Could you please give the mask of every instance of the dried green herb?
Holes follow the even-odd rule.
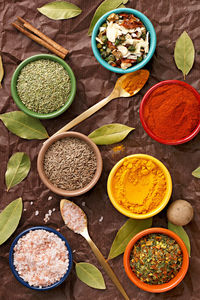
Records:
[[[190,255],[191,249],[190,242],[189,238],[186,232],[183,228],[182,226],[175,225],[170,222],[168,222],[168,229],[174,232],[182,239],[185,244],[186,247],[188,251],[189,257]]]
[[[200,178],[200,167],[199,167],[193,171],[192,174],[194,177],[199,178]]]
[[[108,259],[112,259],[120,255],[120,254],[124,253],[126,247],[130,240],[138,233],[143,230],[151,227],[152,225],[152,218],[148,218],[150,219],[139,220],[133,219],[128,219],[124,225],[120,228],[112,244],[108,258]]]
[[[14,154],[13,154],[9,160],[7,166],[7,170],[5,176],[7,191],[12,187],[16,185],[22,181],[28,174],[30,170],[31,163],[29,158],[27,154],[23,152],[18,152]]]
[[[45,4],[43,7],[37,8],[39,12],[51,19],[56,20],[67,19],[75,17],[79,15],[82,11],[79,7],[72,3],[64,1],[56,1]]]
[[[180,247],[177,242],[174,241],[174,239],[164,234],[152,233],[140,238],[134,245],[131,251],[130,260],[130,266],[133,272],[140,280],[148,284],[153,285],[157,285],[164,284],[168,282],[177,275],[182,266],[183,259],[183,255]]]
[[[70,93],[71,87],[70,77],[68,73],[60,63],[51,60],[45,59],[40,59],[35,61],[28,63],[21,71],[18,77],[17,84],[17,92],[20,99],[26,107],[32,111],[39,113],[45,114],[53,112],[59,110],[67,101]]]
[[[188,74],[192,67],[194,62],[195,52],[194,46],[192,41],[186,31],[184,31],[181,35],[176,42],[174,53],[174,57],[177,68],[181,70],[184,76],[184,78],[185,80],[185,76]]]
[[[13,133],[22,138],[27,139],[38,139],[40,140],[45,139],[49,137],[47,132],[46,130],[38,119],[33,118],[20,111],[12,111],[14,112],[3,113],[5,114],[0,114],[0,118],[6,127]]]
[[[89,286],[96,289],[106,289],[105,283],[102,275],[100,271],[93,265],[88,263],[83,263],[83,262],[81,263],[76,263],[76,266],[75,266],[77,277],[83,282]]]
[[[4,75],[4,70],[3,65],[2,58],[0,55],[0,88],[2,88],[2,87],[1,83]]]
[[[102,16],[106,13],[110,11],[119,7],[121,7],[122,4],[125,4],[129,1],[127,0],[106,0],[102,2],[96,10],[91,22],[90,25],[88,32],[88,35],[91,36],[93,29],[95,25],[101,16]]]
[[[92,141],[98,145],[105,145],[117,143],[123,140],[134,128],[126,126],[126,125],[115,123],[111,124],[108,124],[101,127],[97,129],[88,135],[88,136]]]
[[[16,229],[19,223],[21,217],[22,211],[22,198],[18,198],[10,203],[0,214],[0,245],[4,243],[12,234]]]

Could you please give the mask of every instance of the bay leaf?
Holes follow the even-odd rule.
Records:
[[[7,170],[5,174],[6,185],[7,187],[7,191],[12,187],[16,185],[22,181],[28,174],[29,173],[31,164],[29,156],[26,153],[22,152],[18,152],[14,154],[10,157],[10,158],[7,165]]]
[[[200,178],[200,167],[199,167],[193,171],[192,174],[194,177],[199,178]]]
[[[37,8],[39,12],[51,19],[56,20],[67,19],[75,17],[79,15],[82,11],[79,7],[72,3],[64,1],[54,1],[49,3],[48,3],[43,6],[39,8]]]
[[[119,230],[112,244],[108,258],[108,259],[112,259],[118,256],[124,252],[130,240],[138,233],[143,230],[151,227],[152,225],[152,218],[142,220],[130,219],[129,218],[126,222]]]
[[[22,138],[27,139],[38,139],[40,140],[45,139],[49,137],[47,132],[46,130],[39,120],[27,115],[24,113],[20,111],[12,111],[14,112],[3,113],[5,114],[0,114],[0,118],[3,122],[6,127],[13,133]]]
[[[184,78],[185,80],[185,76],[188,74],[192,67],[194,62],[195,52],[194,46],[192,41],[186,31],[184,31],[181,35],[176,42],[174,53],[174,57],[177,68],[181,70],[184,76]]]
[[[121,124],[117,123],[112,123],[114,124],[108,124],[101,127],[97,129],[88,135],[88,136],[95,144],[100,145],[105,145],[117,143],[123,140],[134,128]]]
[[[175,225],[170,222],[168,222],[168,229],[174,232],[182,239],[185,244],[186,247],[188,251],[189,257],[190,255],[191,249],[190,242],[189,238],[186,232],[183,228],[182,226]]]
[[[114,9],[119,8],[121,4],[125,4],[129,1],[127,0],[105,0],[100,4],[96,10],[91,22],[90,25],[88,32],[88,35],[91,36],[93,29],[98,20],[106,13]]]
[[[4,76],[4,70],[3,65],[2,58],[0,55],[0,88],[2,88],[2,87],[1,83]]]
[[[16,229],[19,223],[21,217],[22,211],[22,198],[18,198],[10,203],[0,214],[0,245],[4,243],[12,234]]]
[[[75,266],[77,277],[83,282],[89,286],[96,289],[106,289],[104,279],[100,271],[93,265],[89,263],[85,263],[81,262],[82,263],[76,263],[76,266]]]

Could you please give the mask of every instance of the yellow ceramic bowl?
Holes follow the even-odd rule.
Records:
[[[128,217],[136,219],[144,219],[149,218],[159,213],[167,204],[171,196],[172,190],[172,182],[171,177],[169,172],[162,162],[161,162],[157,159],[149,155],[143,154],[136,154],[128,156],[127,156],[120,160],[112,169],[109,175],[107,183],[107,189],[110,200],[113,205],[119,212]],[[133,158],[149,160],[156,164],[162,171],[164,174],[166,178],[166,182],[167,188],[162,200],[158,206],[153,210],[148,213],[142,214],[137,214],[130,211],[121,206],[116,200],[113,193],[112,189],[113,179],[115,174],[119,168],[119,167],[125,162],[123,161],[128,158]]]

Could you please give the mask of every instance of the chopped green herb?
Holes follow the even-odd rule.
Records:
[[[163,284],[168,282],[175,277],[181,268],[183,260],[183,255],[180,247],[176,241],[170,237],[166,235],[162,234],[158,234],[150,234],[142,238],[135,244],[131,253],[130,261],[130,265],[132,270],[140,280],[146,283],[151,284]]]
[[[71,85],[69,76],[66,70],[57,62],[51,60],[45,59],[39,59],[28,64],[22,69],[19,75],[17,83],[17,91],[19,96],[21,100],[27,108],[35,112],[42,113],[48,113],[56,111],[62,107],[66,102],[70,93]]]

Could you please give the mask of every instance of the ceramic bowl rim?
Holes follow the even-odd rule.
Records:
[[[161,161],[154,157],[150,155],[144,154],[133,154],[125,157],[120,160],[114,165],[109,174],[107,182],[107,189],[109,198],[114,207],[121,213],[126,216],[130,218],[137,219],[146,219],[151,217],[157,214],[162,210],[163,210],[169,201],[171,196],[172,190],[172,181],[171,176],[168,170],[164,164]],[[126,158],[142,158],[147,159],[152,161],[161,168],[161,169],[165,175],[167,183],[167,188],[166,193],[162,201],[158,207],[152,211],[148,213],[144,214],[139,214],[133,213],[131,212],[119,205],[115,199],[114,195],[112,193],[112,188],[111,188],[114,175],[118,169],[122,164]]]
[[[149,292],[156,293],[160,293],[168,291],[174,288],[175,287],[182,281],[186,274],[189,266],[189,257],[187,249],[184,243],[180,237],[175,233],[172,231],[168,229],[156,227],[146,229],[140,232],[133,237],[129,242],[125,250],[125,251],[123,259],[124,267],[126,273],[129,278],[135,285],[144,290]],[[134,245],[138,240],[144,236],[145,236],[151,233],[159,233],[167,235],[174,239],[178,243],[181,248],[183,255],[183,261],[181,269],[175,277],[167,283],[159,285],[152,285],[142,282],[132,271],[130,265],[130,255]]]
[[[35,227],[28,228],[20,233],[14,240],[11,245],[9,253],[9,264],[12,272],[15,277],[20,283],[29,288],[35,290],[44,291],[52,289],[58,286],[62,283],[64,282],[64,281],[68,276],[72,268],[73,261],[72,256],[72,252],[67,240],[66,239],[63,235],[54,229],[49,227],[43,226],[33,226]],[[45,230],[51,232],[52,232],[62,239],[64,241],[68,251],[69,259],[69,265],[67,271],[61,279],[53,284],[49,286],[41,288],[29,285],[28,282],[24,281],[17,272],[13,262],[13,256],[14,248],[20,238],[25,235],[32,230]]]
[[[25,113],[35,118],[44,119],[50,119],[58,116],[65,112],[70,106],[72,103],[74,99],[76,92],[76,80],[73,72],[71,68],[65,61],[58,57],[54,55],[48,54],[38,54],[27,58],[20,63],[15,70],[12,76],[11,83],[11,94],[14,101],[20,110],[21,110]],[[45,114],[35,112],[27,108],[22,102],[19,96],[18,95],[16,86],[18,77],[22,69],[28,64],[32,62],[41,59],[48,59],[56,62],[63,66],[63,67],[67,72],[70,78],[71,84],[71,89],[70,94],[64,105],[59,109],[56,111]]]
[[[156,48],[156,40],[157,42],[156,33],[154,27],[150,20],[144,14],[137,10],[130,8],[117,8],[106,13],[97,21],[92,32],[91,42],[94,55],[98,62],[104,67],[110,71],[117,73],[124,74],[136,71],[144,67],[150,60],[152,58]],[[122,13],[120,12],[124,12],[128,13],[133,14],[141,20],[147,29],[150,33],[150,48],[148,53],[144,60],[136,65],[125,70],[124,70],[120,68],[113,67],[110,65],[103,59],[102,58],[96,45],[96,38],[100,26],[106,19],[111,13]]]
[[[50,190],[59,195],[67,197],[72,197],[81,195],[87,192],[95,186],[95,185],[98,181],[100,177],[102,172],[103,164],[101,154],[98,148],[94,142],[84,134],[78,132],[70,131],[71,132],[66,132],[60,133],[49,138],[43,145],[39,152],[37,162],[37,169],[40,177],[42,181]],[[44,172],[43,165],[43,160],[46,152],[50,145],[57,141],[58,140],[65,138],[66,137],[75,137],[80,139],[86,142],[93,150],[95,154],[97,161],[97,167],[96,172],[93,178],[88,185],[80,189],[79,189],[72,191],[64,190],[53,185],[46,176]]]
[[[164,85],[171,84],[177,84],[185,87],[192,91],[200,103],[200,96],[196,89],[187,83],[182,81],[176,80],[166,80],[158,83],[152,86],[145,94],[141,102],[139,112],[141,122],[144,129],[150,137],[160,143],[168,145],[177,145],[185,143],[193,139],[200,131],[200,119],[197,126],[191,133],[191,134],[181,139],[177,140],[165,140],[156,136],[150,129],[147,124],[144,118],[143,114],[144,112],[144,108],[148,100],[151,93],[159,87]]]

